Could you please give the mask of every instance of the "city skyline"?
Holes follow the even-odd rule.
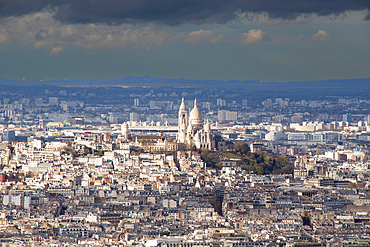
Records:
[[[24,246],[48,245],[57,246],[82,246],[174,247],[321,246],[358,246],[369,243],[370,220],[370,107],[368,79],[335,80],[311,82],[263,83],[257,81],[173,80],[144,76],[110,80],[106,79],[90,80],[21,81],[1,79],[0,109],[0,239],[5,245]]]
[[[114,246],[137,247],[305,247],[370,246],[370,28],[370,0],[122,0],[2,0],[0,7],[0,246]]]

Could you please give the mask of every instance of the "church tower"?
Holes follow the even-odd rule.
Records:
[[[185,105],[184,98],[182,98],[182,102],[179,109],[178,124],[178,136],[177,138],[179,142],[184,143],[185,143],[187,138],[186,137],[187,128],[188,118],[188,113]]]
[[[127,123],[128,122],[126,122],[122,124],[121,127],[121,134],[122,136],[124,141],[127,141],[129,137],[129,127]]]

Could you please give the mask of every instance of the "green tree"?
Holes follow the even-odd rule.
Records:
[[[271,157],[268,156],[264,157],[264,162],[265,164],[269,164],[270,162],[270,158]]]
[[[258,162],[256,163],[262,163],[264,160],[264,158],[262,154],[258,156],[256,161]]]
[[[203,149],[201,153],[201,158],[204,162],[206,160],[208,155],[210,152],[208,149]]]
[[[289,161],[288,157],[280,155],[275,160],[274,158],[273,167],[272,173],[277,174],[285,174],[287,173],[292,174],[294,170],[293,164],[292,166],[289,162]]]
[[[201,159],[209,166],[215,167],[216,164],[219,163],[219,156],[215,153],[210,152],[208,149],[203,149],[201,153]]]
[[[219,156],[215,153],[209,153],[207,159],[208,157],[208,162],[213,166],[217,164],[219,161]]]
[[[235,148],[234,149],[236,153],[241,154],[248,154],[246,153],[250,152],[249,146],[247,144],[243,144],[243,143],[238,142],[235,144]]]
[[[288,157],[281,155],[277,157],[276,160],[276,167],[281,168],[289,164],[289,162]]]
[[[223,166],[222,165],[221,163],[217,163],[216,165],[215,163],[215,167],[217,170],[221,170]]]
[[[258,174],[264,174],[264,167],[262,165],[258,164],[258,166],[256,163],[255,168],[255,172]]]
[[[247,155],[248,158],[253,160],[256,159],[256,154],[254,153],[249,152]]]
[[[236,153],[241,153],[242,149],[242,144],[239,142],[238,141],[235,145],[235,148],[234,149]]]
[[[95,150],[95,154],[101,157],[104,155],[104,151],[102,150],[98,150],[100,151]]]

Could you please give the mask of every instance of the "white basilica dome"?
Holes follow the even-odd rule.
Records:
[[[190,120],[202,120],[202,116],[200,110],[195,106],[190,113]]]
[[[192,125],[198,129],[203,127],[203,125],[202,116],[200,111],[198,107],[197,108],[197,104],[196,99],[194,103],[194,107],[191,111],[190,114],[189,121]]]

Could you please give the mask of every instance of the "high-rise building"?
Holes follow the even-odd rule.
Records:
[[[365,122],[366,120],[368,126],[369,124],[370,126],[370,115],[366,116]]]
[[[53,106],[58,105],[58,97],[49,97],[49,105]]]
[[[285,106],[285,101],[281,98],[276,98],[275,101],[276,104],[280,106],[278,107],[284,108]]]
[[[243,107],[247,107],[248,105],[248,100],[247,99],[243,99],[242,101],[242,105]]]
[[[217,106],[222,106],[220,107],[226,106],[226,100],[218,99],[217,100]]]
[[[233,121],[237,120],[237,112],[234,112],[226,110],[218,110],[218,119],[220,122],[223,121]]]
[[[134,104],[135,106],[139,106],[139,99],[137,98],[138,99],[134,99]]]
[[[3,136],[3,141],[14,142],[15,142],[15,131],[4,131]]]
[[[262,102],[262,104],[264,107],[265,108],[270,108],[272,105],[272,100],[270,99],[266,99],[266,100]]]
[[[343,114],[343,122],[352,122],[352,118],[351,114]]]
[[[133,122],[139,122],[140,120],[140,115],[138,113],[132,112],[130,114],[130,121]]]
[[[43,99],[41,98],[36,98],[35,100],[35,104],[36,106],[40,106],[43,105]]]

